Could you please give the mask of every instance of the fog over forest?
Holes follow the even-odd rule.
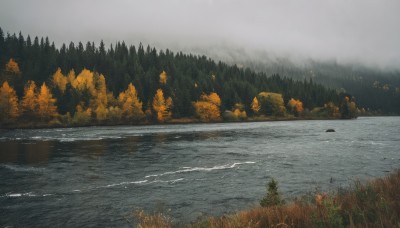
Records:
[[[275,1],[253,0],[248,1],[240,0],[120,0],[113,1],[99,0],[68,1],[54,0],[2,0],[0,4],[0,19],[2,29],[12,34],[21,31],[24,35],[39,36],[47,36],[59,46],[63,43],[93,41],[98,43],[102,40],[109,44],[124,40],[128,44],[149,44],[163,49],[168,48],[174,50],[204,54],[227,61],[236,61],[239,56],[256,60],[268,54],[272,59],[276,56],[290,59],[295,61],[310,58],[315,60],[332,61],[340,63],[359,63],[383,68],[400,69],[400,31],[398,23],[400,19],[400,2],[396,0],[377,1],[373,0],[357,0],[353,1],[339,0],[322,1],[318,0],[291,0]]]

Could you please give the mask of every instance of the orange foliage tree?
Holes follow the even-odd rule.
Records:
[[[16,91],[21,91],[23,88],[23,80],[21,72],[18,63],[12,58],[10,58],[8,62],[5,64],[5,68],[3,72],[1,73],[0,74],[0,82],[2,83],[6,81],[7,81],[9,85],[13,87]],[[2,54],[1,52],[0,55]]]
[[[262,113],[267,115],[284,116],[286,112],[286,110],[283,99],[282,94],[269,92],[262,92],[258,94],[257,98],[260,104]]]
[[[159,122],[163,122],[171,118],[172,114],[171,110],[173,103],[171,96],[166,99],[164,97],[163,91],[160,89],[158,89],[153,99],[152,106],[152,107],[156,114],[157,119]]]
[[[34,81],[28,81],[25,86],[24,89],[24,95],[23,97],[20,105],[22,110],[22,114],[27,117],[29,117],[31,118],[35,116],[37,109],[37,102],[36,85]]]
[[[215,121],[219,121],[221,116],[220,111],[221,100],[217,93],[212,92],[208,95],[206,94],[202,94],[199,101],[198,101],[193,104],[197,115],[200,119],[201,121],[206,122]]]
[[[159,76],[159,80],[161,84],[165,85],[167,82],[167,73],[164,71],[163,70]]]
[[[261,108],[261,107],[257,98],[258,97],[254,97],[251,104],[251,108],[255,114],[258,114]]]
[[[18,102],[18,98],[14,89],[9,85],[7,81],[5,81],[0,88],[0,122],[8,122],[11,120],[16,119],[19,115]]]
[[[41,120],[45,121],[57,116],[58,115],[57,110],[57,108],[55,104],[56,103],[56,99],[54,99],[52,94],[50,90],[48,88],[45,83],[43,83],[40,89],[40,91],[37,97],[38,108],[37,113]]]
[[[18,64],[12,57],[7,63],[5,67],[5,71],[9,73],[16,74],[20,74],[20,69]]]
[[[59,67],[56,72],[53,74],[52,79],[52,83],[54,87],[58,88],[61,92],[63,94],[65,92],[67,83],[68,83],[68,78],[62,74],[61,70]]]
[[[341,118],[346,119],[348,119],[357,118],[358,114],[358,109],[356,104],[354,98],[350,99],[350,98],[346,96],[343,100],[341,107]]]
[[[91,108],[84,109],[81,104],[76,106],[76,111],[73,118],[72,122],[77,125],[86,125],[90,123],[91,122],[91,118],[92,112]]]
[[[93,91],[92,98],[90,102],[95,114],[98,121],[103,121],[107,119],[108,111],[107,107],[108,105],[108,97],[105,78],[104,75],[101,74],[96,77],[94,82],[95,84],[95,88]]]
[[[303,111],[304,110],[303,107],[303,103],[299,100],[298,100],[291,98],[288,102],[287,106],[289,111],[295,115],[295,116],[299,116]]]
[[[338,106],[336,106],[333,102],[329,102],[325,104],[324,103],[324,108],[327,113],[328,116],[330,117],[339,118],[340,116],[340,111]]]
[[[85,69],[84,69],[75,77],[77,78],[73,78],[73,75],[71,71],[71,73],[68,77],[71,82],[71,85],[78,91],[82,93],[83,92],[87,91],[92,95],[96,94],[95,93],[94,74],[94,73],[89,70]]]
[[[238,119],[242,119],[242,120],[247,118],[247,113],[246,113],[244,105],[241,103],[236,103],[234,106],[233,111],[233,115]]]
[[[135,86],[131,83],[128,86],[127,90],[124,91],[119,94],[118,99],[122,112],[123,117],[128,120],[137,121],[142,120],[145,116],[145,115],[142,109],[142,102],[139,100]]]

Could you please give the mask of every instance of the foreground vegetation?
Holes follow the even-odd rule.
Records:
[[[302,199],[286,204],[280,199],[276,191],[277,187],[275,183],[270,182],[267,195],[260,203],[266,207],[259,207],[229,215],[218,217],[213,217],[186,225],[174,224],[171,219],[164,215],[159,213],[154,215],[147,215],[140,211],[137,215],[139,221],[138,227],[225,227],[229,228],[236,227],[398,227],[400,223],[400,170],[382,178],[375,179],[364,184],[357,182],[347,190],[340,190],[333,194],[320,193],[316,194],[312,199]]]

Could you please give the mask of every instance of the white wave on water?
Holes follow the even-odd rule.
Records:
[[[235,168],[236,166],[246,164],[253,164],[257,162],[249,161],[245,161],[247,162],[239,162],[231,164],[228,164],[210,167],[185,167],[182,169],[175,171],[170,171],[159,174],[154,174],[145,176],[145,178],[156,177],[162,176],[175,174],[180,173],[192,172],[201,171],[208,171],[219,170]]]
[[[97,188],[106,188],[118,186],[125,185],[136,184],[140,184],[148,182],[148,180],[143,180],[141,181],[122,182],[120,183],[110,184],[105,186],[101,186]]]
[[[7,193],[1,197],[15,198],[20,197],[35,197],[38,195],[31,193],[33,192],[29,192],[25,193]]]
[[[369,144],[374,145],[384,145],[386,144],[378,142],[372,141],[370,141]]]
[[[64,137],[55,139],[53,140],[57,140],[61,142],[67,142],[84,141],[97,141],[105,139],[120,139],[124,137],[118,136],[102,136],[100,137]]]
[[[17,172],[42,172],[46,169],[44,168],[28,167],[21,166],[15,165],[3,164],[5,165],[0,165],[0,167],[1,167]]]
[[[184,178],[177,178],[179,179],[169,180],[155,180],[149,183],[169,183],[173,184],[184,180]]]
[[[236,167],[240,165],[249,164],[253,164],[257,162],[249,161],[245,161],[247,162],[241,162],[231,163],[223,165],[210,167],[185,167],[182,169],[175,171],[165,172],[161,174],[148,175],[144,177],[147,179],[151,177],[158,177],[175,174],[178,173],[193,172],[200,171],[211,171],[216,170],[231,169]],[[110,184],[103,186],[95,187],[98,188],[107,188],[126,185],[135,184],[154,183],[169,183],[173,184],[184,180],[184,178],[177,178],[179,179],[167,180],[154,180],[150,182],[147,181],[149,180],[133,181],[126,181],[118,183]],[[76,191],[81,191],[79,190],[73,190]]]

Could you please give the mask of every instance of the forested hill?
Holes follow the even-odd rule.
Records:
[[[382,114],[400,114],[400,69],[392,67],[382,67],[369,65],[358,63],[339,63],[334,60],[321,60],[317,61],[310,59],[294,59],[290,57],[277,57],[262,51],[256,52],[246,51],[235,49],[220,48],[216,47],[214,49],[206,50],[198,50],[197,53],[205,53],[215,59],[221,59],[228,63],[233,63],[247,67],[257,72],[265,72],[267,75],[276,74],[297,80],[312,80],[327,87],[351,94],[355,97],[359,106],[371,111],[377,111]],[[220,53],[229,53],[228,56],[217,54]]]
[[[34,93],[42,92],[43,82],[49,87],[49,91],[55,99],[55,103],[58,113],[62,115],[68,114],[73,116],[77,112],[90,108],[93,112],[101,107],[92,100],[98,99],[97,95],[102,89],[107,95],[102,106],[107,112],[111,112],[111,108],[123,109],[122,98],[119,100],[120,93],[127,90],[129,84],[132,83],[140,104],[140,111],[153,111],[153,117],[157,120],[157,111],[153,105],[157,94],[166,99],[170,97],[169,115],[175,118],[198,116],[201,109],[193,103],[199,101],[212,101],[206,97],[215,94],[221,100],[215,103],[219,108],[218,112],[231,111],[237,109],[248,114],[257,114],[259,109],[266,115],[285,115],[287,105],[291,99],[301,102],[302,107],[298,110],[310,111],[318,107],[324,107],[329,103],[337,107],[341,105],[346,96],[351,99],[351,95],[340,94],[335,91],[309,81],[297,81],[275,75],[268,75],[247,69],[243,69],[220,62],[216,62],[206,57],[160,50],[147,46],[128,46],[123,42],[119,42],[106,48],[102,41],[98,46],[90,42],[64,45],[58,48],[47,38],[42,38],[19,35],[5,34],[0,28],[0,49],[1,83],[7,81],[15,90],[19,101],[25,98],[29,89],[29,80],[34,81],[36,86],[31,88]],[[263,99],[283,98],[282,102],[278,101],[278,111],[270,110],[260,102],[261,108],[256,109],[253,105],[256,97]],[[79,83],[85,83],[86,90],[79,87]],[[91,89],[89,83],[94,84]],[[101,87],[103,81],[105,86]],[[95,114],[91,113],[93,119]],[[207,105],[202,103],[198,105]]]

